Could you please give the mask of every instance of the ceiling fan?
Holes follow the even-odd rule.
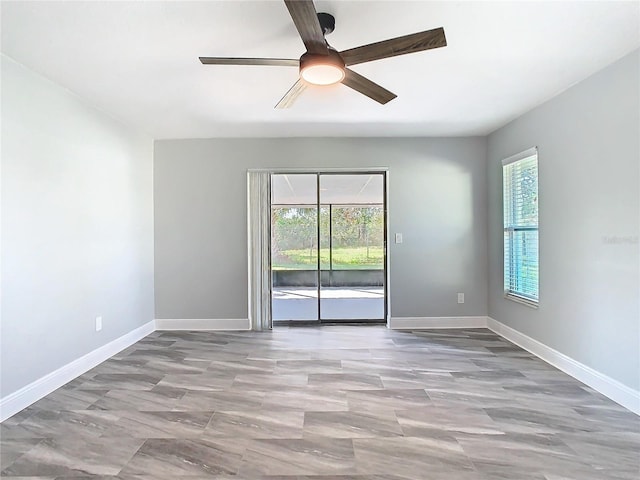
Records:
[[[299,59],[199,57],[202,64],[212,65],[254,65],[299,67],[300,77],[274,108],[289,108],[308,85],[327,85],[341,83],[363,94],[380,103],[385,104],[398,96],[347,67],[351,65],[447,46],[443,27],[365,45],[339,52],[327,44],[325,37],[335,29],[335,18],[327,13],[317,13],[312,0],[284,0],[307,51]]]

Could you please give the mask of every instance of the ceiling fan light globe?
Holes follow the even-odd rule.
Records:
[[[301,68],[300,74],[303,80],[314,85],[330,85],[341,82],[344,79],[345,75],[344,69],[334,65],[314,64],[316,65],[309,65]]]
[[[300,76],[306,83],[314,85],[330,85],[341,82],[345,77],[345,64],[340,55],[335,50],[329,49],[327,55],[305,53],[300,59]]]

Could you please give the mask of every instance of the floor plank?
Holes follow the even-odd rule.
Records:
[[[404,480],[411,479],[508,480],[640,479],[640,418],[486,329],[415,331],[393,331],[379,325],[284,327],[267,332],[156,332],[0,424],[1,477],[45,480],[82,479],[141,480],[150,479],[329,480]]]

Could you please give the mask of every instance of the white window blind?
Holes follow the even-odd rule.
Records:
[[[537,305],[539,296],[538,216],[538,157],[536,147],[503,160],[503,196],[504,218],[504,290],[506,296],[531,305]]]

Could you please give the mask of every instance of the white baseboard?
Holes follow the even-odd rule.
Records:
[[[599,372],[516,330],[490,317],[478,316],[471,316],[467,317],[390,317],[387,328],[401,330],[406,330],[458,328],[488,328],[495,333],[526,350],[548,363],[594,389],[619,404],[633,412],[640,415],[640,392],[629,387],[606,375]]]
[[[402,330],[407,329],[480,328],[488,328],[499,335],[594,389],[633,412],[640,415],[640,392],[633,389],[593,369],[490,317],[478,316],[463,317],[390,317],[387,328]],[[147,323],[70,363],[52,372],[9,395],[0,399],[0,421],[3,421],[72,380],[143,338],[155,330],[250,330],[249,319],[157,319]]]
[[[57,369],[20,389],[0,399],[0,421],[7,419],[37,401],[111,357],[145,337],[154,331],[154,322],[150,321],[126,334]]]
[[[387,328],[400,330],[407,329],[411,330],[416,329],[437,329],[460,328],[487,328],[487,316],[464,316],[462,317],[390,317]]]
[[[237,330],[250,330],[250,324],[248,319],[238,318],[234,319],[155,319],[155,326],[156,330],[207,330],[214,331]]]
[[[522,333],[488,316],[487,321],[487,327],[497,334],[535,355],[541,359],[594,389],[619,404],[640,416],[640,392],[629,387],[593,369]]]

